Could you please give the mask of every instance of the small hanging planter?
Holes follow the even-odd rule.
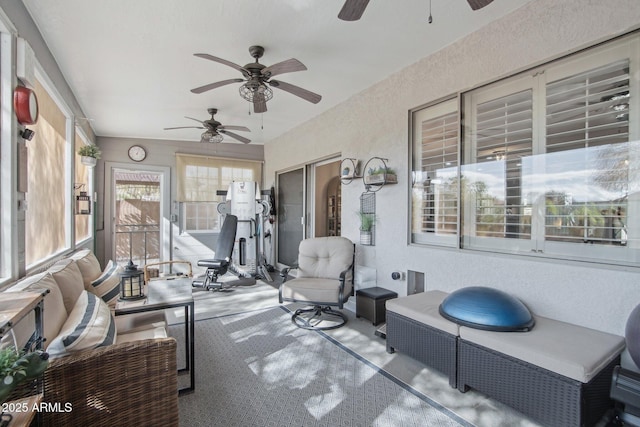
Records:
[[[97,159],[95,157],[85,156],[81,156],[81,162],[82,164],[90,167],[94,167],[97,163]]]
[[[98,146],[94,144],[87,144],[82,146],[78,149],[78,153],[81,157],[81,163],[85,165],[90,167],[94,167],[97,163],[97,159],[101,158],[101,152]]]

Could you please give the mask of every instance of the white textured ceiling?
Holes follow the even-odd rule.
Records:
[[[208,120],[207,107],[218,107],[216,119],[224,125],[248,126],[252,133],[237,132],[259,144],[269,141],[405,67],[525,4],[528,0],[497,0],[480,10],[473,12],[465,0],[431,0],[433,23],[428,25],[429,0],[372,0],[360,21],[346,22],[336,18],[345,0],[23,0],[44,38],[97,135],[199,141],[201,131],[197,129],[164,131],[165,127],[199,125],[183,116]],[[274,98],[267,103],[268,113],[249,114],[251,104],[238,95],[239,82],[199,94],[190,93],[190,89],[221,80],[242,77],[238,71],[221,64],[196,57],[193,53],[207,53],[243,66],[253,61],[248,51],[250,45],[262,45],[266,51],[260,62],[266,66],[294,57],[307,66],[309,70],[279,75],[278,79],[321,94],[323,99],[315,105],[281,90],[274,89]]]

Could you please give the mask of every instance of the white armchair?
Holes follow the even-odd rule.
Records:
[[[333,310],[332,306],[342,309],[344,304],[353,293],[354,260],[355,246],[350,240],[343,237],[322,237],[302,240],[299,246],[299,253],[297,265],[282,270],[281,274],[283,281],[279,288],[279,302],[302,302],[309,303],[313,307],[297,309],[292,316],[292,321],[299,327],[307,329],[333,329],[343,326],[347,321],[347,317],[341,312]],[[288,274],[291,269],[297,269],[297,276],[293,279],[288,279]]]

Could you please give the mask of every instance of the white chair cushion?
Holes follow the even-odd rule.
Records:
[[[281,289],[283,299],[287,300],[306,301],[333,303],[337,303],[339,296],[339,280],[334,280],[322,278],[296,278],[283,283]],[[345,293],[345,297],[350,294]]]
[[[529,332],[494,332],[460,326],[460,338],[502,353],[586,384],[602,369],[625,349],[625,341],[623,337],[539,316],[535,316],[535,325]]]
[[[439,307],[442,302],[449,294],[445,292],[437,290],[432,290],[389,300],[387,300],[385,304],[387,312],[393,312],[403,316],[453,335],[458,336],[459,332],[459,325],[446,319],[439,314]]]
[[[83,249],[72,254],[70,258],[76,261],[76,263],[83,277],[84,286],[86,287],[103,273],[99,262],[92,251],[88,249]]]
[[[115,344],[117,332],[115,320],[112,315],[109,308],[103,300],[87,291],[83,290],[67,320],[63,326],[58,336],[52,340],[47,350],[52,357],[59,357],[74,352]]]
[[[56,281],[63,297],[64,305],[69,315],[74,307],[79,296],[85,289],[82,275],[76,263],[73,259],[67,258],[57,262],[46,271],[50,272]]]
[[[354,249],[353,244],[349,239],[342,237],[322,237],[316,238],[306,239],[300,242],[298,260],[298,278],[307,277],[338,279],[341,272],[345,271],[353,263],[353,253]]]

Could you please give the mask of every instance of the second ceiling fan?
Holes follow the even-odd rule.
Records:
[[[355,21],[360,19],[366,8],[370,0],[346,0],[338,16],[340,20],[351,21]],[[477,10],[486,6],[494,0],[467,0],[468,3],[473,10]]]
[[[307,70],[306,66],[296,59],[292,58],[267,67],[257,61],[264,55],[264,48],[260,46],[250,46],[249,51],[255,62],[241,66],[232,62],[205,53],[196,53],[195,56],[223,64],[233,68],[241,72],[244,78],[229,79],[209,84],[192,89],[191,92],[198,94],[213,89],[230,84],[244,82],[240,89],[240,96],[253,104],[255,113],[262,113],[267,111],[266,102],[274,96],[270,86],[283,90],[315,104],[321,100],[321,96],[305,89],[279,80],[272,80],[273,76],[286,73]]]
[[[246,144],[252,142],[249,139],[229,131],[232,130],[250,132],[250,129],[244,126],[228,125],[223,125],[213,117],[219,111],[215,108],[210,108],[206,111],[211,115],[211,119],[202,121],[191,117],[185,116],[185,118],[196,121],[203,126],[185,126],[165,128],[163,130],[185,129],[192,128],[205,130],[201,136],[201,142],[221,143],[224,135],[228,136]]]

